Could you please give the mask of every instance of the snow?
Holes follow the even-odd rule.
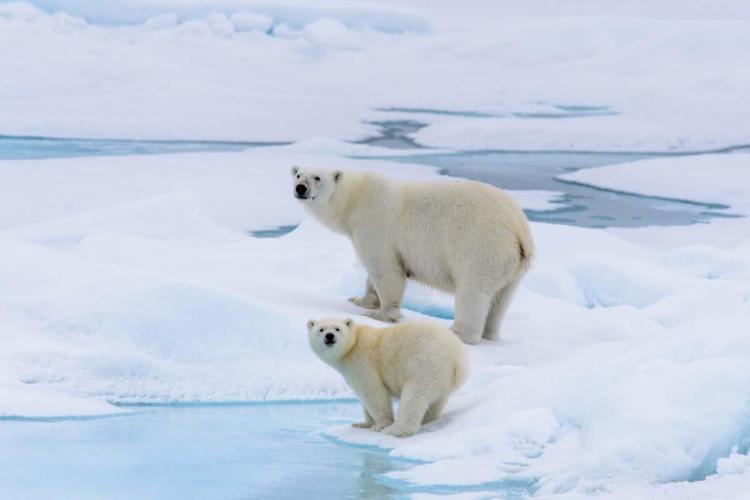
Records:
[[[379,171],[401,179],[437,179],[435,169],[388,159],[449,149],[705,151],[750,143],[746,119],[750,80],[750,10],[744,2],[533,1],[403,2],[291,2],[175,0],[112,2],[42,0],[34,3],[0,1],[0,47],[14,47],[0,56],[0,134],[95,137],[296,141],[292,144],[237,152],[0,161],[0,419],[87,417],[125,413],[118,403],[327,400],[353,397],[342,378],[312,355],[305,339],[305,322],[310,317],[347,316],[376,325],[345,299],[360,292],[366,275],[347,240],[308,220],[291,195],[290,167],[294,164]],[[503,324],[503,340],[468,347],[473,373],[441,419],[407,440],[338,425],[321,431],[339,443],[380,447],[391,456],[414,461],[386,479],[396,483],[461,493],[455,498],[490,498],[509,484],[540,498],[748,498],[750,431],[750,226],[744,216],[694,226],[593,229],[532,223],[538,256]],[[726,214],[749,215],[750,154],[737,152],[660,158],[572,172],[561,179],[636,194],[727,205]],[[397,151],[350,141],[377,135],[381,120],[415,120],[426,124],[412,137],[431,148]],[[410,284],[404,301],[406,317],[451,322],[453,298]],[[527,210],[555,210],[568,202],[561,191],[510,191]],[[253,238],[251,231],[297,225],[281,238]]]
[[[290,1],[226,0],[217,1],[213,0],[111,0],[105,3],[94,0],[35,0],[33,4],[50,13],[63,12],[74,15],[92,23],[119,24],[117,23],[138,24],[166,12],[177,15],[183,20],[190,20],[220,13],[229,14],[243,25],[243,30],[251,31],[256,30],[265,31],[273,25],[284,24],[293,28],[300,28],[322,19],[332,19],[339,23],[359,29],[365,28],[387,32],[413,31],[418,32],[429,30],[428,22],[416,12],[407,8],[387,7],[374,3],[361,3],[357,5],[340,1],[317,2],[308,4]]]

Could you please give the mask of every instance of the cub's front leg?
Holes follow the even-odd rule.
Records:
[[[375,425],[375,421],[367,410],[367,408],[363,406],[364,422],[357,422],[352,424],[352,428],[369,429]]]
[[[394,421],[392,409],[392,403],[390,394],[376,371],[362,373],[362,378],[354,384],[350,384],[359,398],[364,408],[366,421],[368,416],[374,422],[368,427],[375,431],[379,431],[391,425]]]

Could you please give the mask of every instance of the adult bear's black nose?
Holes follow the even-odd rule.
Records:
[[[297,184],[295,190],[298,196],[303,196],[307,193],[308,187],[303,184]]]
[[[326,333],[324,337],[326,345],[327,344],[331,344],[335,342],[335,338],[334,334],[329,332],[330,333]]]

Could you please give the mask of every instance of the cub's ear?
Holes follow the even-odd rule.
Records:
[[[353,320],[351,318],[347,318],[344,322],[347,327],[350,328],[353,324]]]
[[[307,323],[308,330],[312,329],[315,324],[315,320],[311,319],[309,319]]]
[[[299,167],[297,166],[293,166],[291,169],[291,173],[293,177],[297,175],[299,171]]]
[[[343,175],[341,171],[336,171],[333,173],[333,177],[336,184],[337,183],[341,180]]]

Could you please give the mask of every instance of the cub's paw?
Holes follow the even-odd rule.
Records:
[[[352,428],[363,429],[369,429],[373,427],[375,423],[371,422],[358,422],[352,424]]]
[[[385,434],[390,435],[397,437],[407,437],[415,434],[416,430],[405,429],[397,424],[393,424],[381,430],[381,432]]]
[[[348,302],[352,303],[360,307],[367,309],[378,309],[380,304],[369,302],[363,298],[357,297],[349,297]]]

